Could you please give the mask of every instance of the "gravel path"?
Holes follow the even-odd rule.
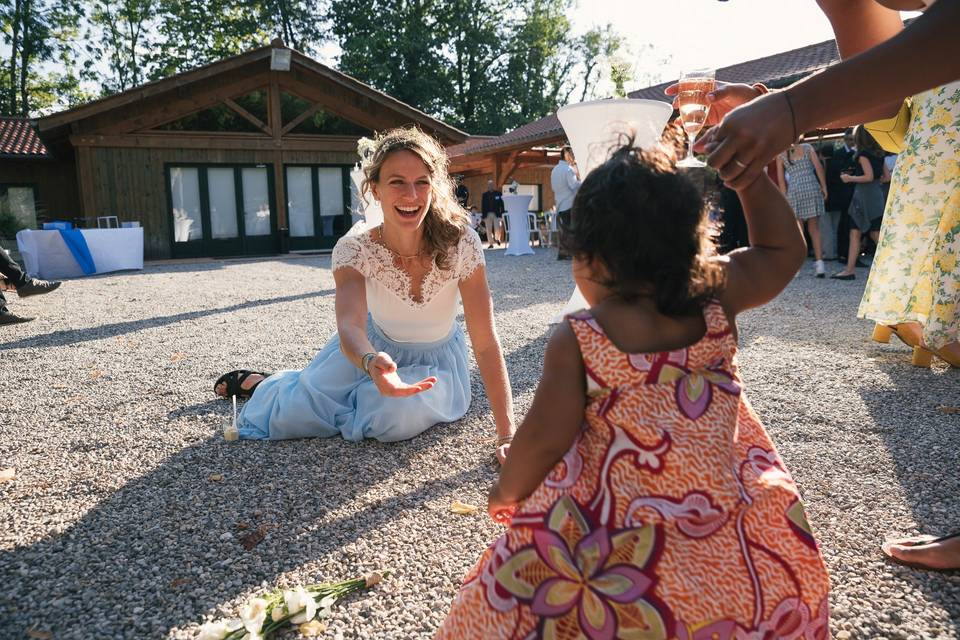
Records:
[[[229,403],[214,401],[210,386],[218,374],[235,367],[301,368],[334,331],[333,286],[329,257],[152,265],[141,272],[74,280],[52,295],[11,302],[14,312],[41,316],[33,323],[0,329],[0,468],[15,467],[16,479],[0,485],[0,638],[44,637],[67,638],[191,638],[205,618],[233,616],[246,598],[278,586],[348,578],[389,567],[397,573],[377,588],[337,605],[325,638],[429,638],[443,617],[459,581],[499,530],[485,515],[461,516],[448,512],[453,499],[482,506],[496,471],[490,444],[493,426],[475,369],[473,406],[465,418],[402,444],[350,443],[337,439],[288,442],[224,442],[219,432],[230,413]],[[742,368],[749,394],[806,497],[808,513],[832,570],[834,634],[842,638],[960,638],[960,577],[916,572],[883,562],[877,548],[885,533],[943,532],[960,527],[960,415],[939,408],[960,406],[960,372],[938,365],[933,371],[912,368],[904,346],[869,342],[870,324],[854,318],[866,271],[854,283],[812,279],[809,264],[786,292],[769,306],[741,317]],[[549,328],[544,322],[561,308],[571,290],[569,264],[540,249],[535,257],[506,258],[501,251],[488,252],[488,271],[519,418],[532,399]],[[240,536],[266,524],[266,538],[249,552],[240,543]]]

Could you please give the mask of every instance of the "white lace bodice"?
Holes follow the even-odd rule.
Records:
[[[337,242],[332,255],[332,269],[353,268],[365,277],[367,306],[375,322],[389,338],[398,342],[431,342],[443,339],[448,335],[457,314],[459,299],[459,282],[473,274],[477,268],[484,265],[482,245],[477,233],[470,228],[463,233],[448,262],[450,269],[442,270],[432,264],[421,285],[419,300],[414,300],[411,294],[412,283],[409,274],[397,265],[393,254],[385,247],[373,240],[369,232],[344,236]]]

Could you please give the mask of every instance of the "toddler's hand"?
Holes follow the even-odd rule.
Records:
[[[500,495],[499,484],[495,484],[491,490],[488,497],[488,512],[492,520],[498,524],[509,525],[517,506],[517,502],[506,501]]]

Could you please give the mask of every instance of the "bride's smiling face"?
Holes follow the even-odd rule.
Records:
[[[373,195],[381,204],[386,221],[402,228],[414,229],[420,226],[431,206],[432,194],[431,176],[427,166],[416,153],[406,150],[397,150],[387,156],[380,168],[379,179],[371,185]]]

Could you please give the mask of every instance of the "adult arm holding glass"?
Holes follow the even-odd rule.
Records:
[[[754,180],[773,157],[788,146],[800,133],[817,128],[885,117],[904,97],[960,78],[960,38],[956,36],[960,21],[960,0],[940,0],[908,27],[897,32],[898,14],[867,0],[821,0],[821,5],[838,31],[838,42],[842,53],[847,56],[861,47],[879,43],[839,64],[795,84],[787,90],[761,95],[762,89],[745,85],[718,86],[710,100],[716,117],[723,121],[700,140],[696,148],[709,153],[708,162],[731,188],[736,188]],[[737,108],[736,101],[746,101],[751,94],[755,98]]]

